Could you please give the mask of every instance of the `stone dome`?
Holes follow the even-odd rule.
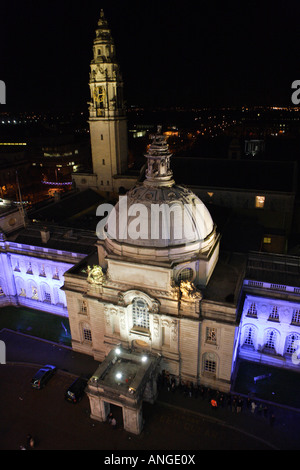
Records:
[[[164,136],[159,133],[154,136],[153,141],[146,155],[148,162],[145,181],[131,189],[125,196],[120,196],[119,201],[110,215],[107,222],[106,231],[107,237],[105,241],[106,250],[111,253],[124,256],[162,260],[177,260],[188,255],[203,253],[209,250],[214,243],[216,236],[216,230],[211,216],[208,210],[201,200],[190,190],[183,186],[175,184],[170,166],[170,153]]]

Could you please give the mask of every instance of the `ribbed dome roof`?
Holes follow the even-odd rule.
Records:
[[[122,202],[116,203],[114,216],[108,219],[108,235],[120,242],[146,247],[164,247],[172,245],[176,246],[205,240],[214,230],[214,224],[210,214],[206,207],[198,197],[190,190],[182,186],[174,185],[170,187],[159,187],[142,185],[129,191]],[[124,215],[127,210],[127,223],[120,223],[120,212]]]
[[[192,251],[205,251],[215,237],[215,227],[209,211],[200,199],[191,191],[184,186],[176,185],[172,177],[172,172],[170,168],[170,153],[164,136],[159,133],[154,136],[153,142],[145,156],[148,160],[148,165],[145,181],[131,189],[126,195],[121,197],[115,207],[115,211],[109,216],[107,224],[107,237],[106,244],[108,251],[125,254],[132,256],[138,251],[139,257],[144,249],[149,251],[147,256],[150,256],[151,250],[155,250],[155,257],[161,257],[159,253],[161,249],[164,253],[163,258],[173,258],[171,251],[176,252],[177,258],[182,246],[185,253]]]

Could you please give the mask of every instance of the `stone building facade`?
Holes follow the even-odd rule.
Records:
[[[146,155],[148,168],[145,181],[127,193],[126,235],[116,223],[123,214],[120,200],[109,217],[105,227],[106,237],[97,241],[97,253],[77,265],[65,274],[64,290],[67,300],[73,349],[92,355],[101,362],[113,348],[120,344],[125,348],[155,353],[161,356],[161,368],[181,379],[204,383],[225,390],[230,388],[232,357],[236,335],[236,305],[203,298],[202,291],[219,280],[214,281],[215,268],[218,264],[220,238],[209,212],[200,200],[187,188],[176,185],[172,177],[170,161],[171,155],[164,137],[158,131]],[[163,228],[159,221],[166,221],[171,213],[168,237],[151,237],[157,229],[162,233]],[[183,224],[182,213],[184,213],[184,233],[175,232]],[[157,218],[151,218],[150,209],[162,216]],[[132,224],[139,227],[137,234],[133,233]],[[138,208],[139,214],[138,221],[133,217]],[[118,231],[118,238],[111,235]]]

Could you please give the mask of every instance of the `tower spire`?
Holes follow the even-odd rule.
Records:
[[[127,170],[127,157],[128,153],[127,142],[127,127],[126,110],[123,95],[123,82],[119,66],[116,58],[114,41],[107,21],[105,16],[102,8],[96,29],[95,38],[93,42],[93,58],[90,65],[90,78],[89,82],[91,98],[89,105],[89,121],[93,167],[93,171],[97,178],[97,185],[100,191],[111,192],[114,190],[114,176],[122,174]]]

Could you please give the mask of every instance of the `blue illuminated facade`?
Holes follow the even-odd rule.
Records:
[[[237,355],[243,359],[267,364],[278,367],[299,370],[300,340],[300,274],[299,258],[291,256],[258,253],[249,255],[248,267],[243,285],[240,309],[240,320],[238,334],[238,342]]]
[[[0,243],[0,306],[9,305],[23,306],[63,316],[68,316],[66,297],[62,288],[64,284],[64,273],[82,259],[93,247],[90,236],[86,240],[83,234],[70,234],[70,230],[59,228],[44,229],[34,224],[21,230],[16,234],[6,237],[2,232]]]

